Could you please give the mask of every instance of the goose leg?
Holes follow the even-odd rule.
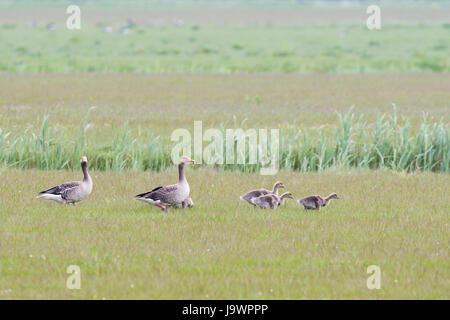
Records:
[[[159,203],[154,203],[159,207],[160,207],[162,211],[167,212],[167,208],[165,206],[158,202]]]
[[[62,204],[64,207],[67,203],[67,201],[65,200],[63,200]]]

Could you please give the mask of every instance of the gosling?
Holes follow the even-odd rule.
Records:
[[[285,192],[280,196],[278,196],[274,194],[269,194],[260,196],[256,198],[252,198],[251,201],[252,204],[259,207],[259,208],[266,209],[270,208],[271,209],[275,209],[279,206],[283,205],[286,198],[287,199],[294,199],[293,195],[289,192]]]
[[[278,181],[274,184],[272,192],[263,188],[254,190],[248,192],[244,195],[240,197],[240,199],[246,201],[251,204],[254,205],[252,202],[252,199],[265,195],[268,195],[273,194],[277,196],[278,196],[278,189],[281,188],[285,188],[284,182]]]
[[[340,199],[336,193],[331,193],[330,195],[324,198],[318,195],[315,195],[302,198],[298,200],[297,199],[298,204],[303,205],[305,210],[320,210],[321,207],[323,207],[327,206],[332,199]]]

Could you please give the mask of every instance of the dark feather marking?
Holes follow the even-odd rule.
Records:
[[[69,182],[51,188],[40,192],[39,194],[47,194],[60,195],[69,189],[75,187],[79,185],[79,182]]]

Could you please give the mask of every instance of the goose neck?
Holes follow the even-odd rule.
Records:
[[[278,195],[278,193],[279,185],[277,184],[276,183],[273,187],[273,194]]]
[[[179,182],[182,182],[186,180],[185,178],[184,169],[184,163],[180,163],[178,166],[179,174]]]
[[[89,181],[91,178],[87,170],[87,164],[88,163],[84,162],[81,164],[84,177],[83,181]]]

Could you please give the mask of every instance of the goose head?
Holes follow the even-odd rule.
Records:
[[[285,199],[294,199],[293,194],[289,192],[286,192],[282,194],[279,198],[278,205],[280,205],[284,204]]]
[[[287,192],[283,193],[280,197],[280,199],[285,199],[289,198],[290,199],[294,199],[294,197],[292,193],[290,192]]]
[[[281,181],[277,181],[274,186],[274,188],[285,188],[285,186],[283,182]]]
[[[195,161],[191,159],[192,158],[186,156],[182,156],[179,161],[179,164],[192,163],[196,162]]]
[[[326,198],[329,199],[340,199],[340,198],[336,193],[332,193]]]
[[[81,161],[80,160],[81,164],[87,164],[88,161],[86,156],[82,156]]]

